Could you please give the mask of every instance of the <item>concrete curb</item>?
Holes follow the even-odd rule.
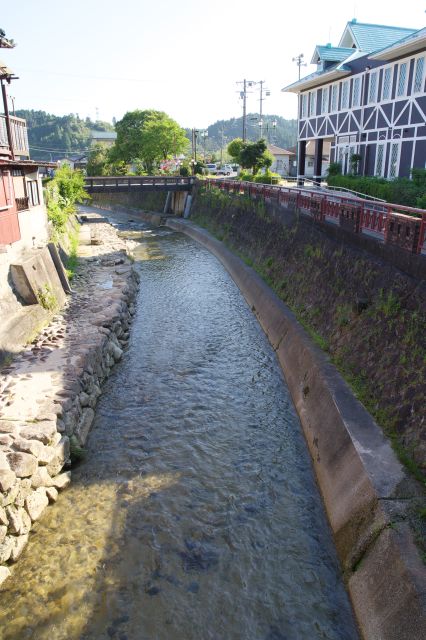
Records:
[[[426,636],[426,572],[408,526],[402,521],[407,502],[418,494],[417,487],[407,476],[381,430],[322,352],[315,347],[292,313],[255,272],[206,231],[187,221],[168,218],[166,223],[169,228],[184,233],[203,245],[219,259],[228,271],[257,317],[277,355],[301,421],[330,523],[349,592],[362,636],[366,640],[410,640]]]

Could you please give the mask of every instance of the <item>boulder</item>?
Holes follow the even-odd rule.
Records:
[[[53,503],[57,501],[58,495],[58,491],[55,487],[51,486],[46,488],[46,494],[49,500],[49,502]]]
[[[30,454],[21,452],[12,452],[7,454],[7,459],[9,463],[10,468],[16,475],[18,477],[22,478],[32,476],[36,469],[38,465],[36,457]]]
[[[55,421],[43,421],[32,424],[28,424],[20,429],[20,434],[22,438],[29,440],[33,439],[38,440],[44,444],[49,444],[56,432],[56,425]]]
[[[52,486],[53,486],[58,489],[63,489],[67,487],[70,483],[71,481],[71,472],[69,471],[56,476],[56,477],[52,478]]]
[[[4,451],[0,451],[0,471],[5,469],[8,470],[10,469],[9,463],[8,462],[6,453]]]
[[[56,476],[61,470],[65,463],[69,459],[70,451],[70,442],[68,436],[63,436],[59,442],[54,449],[55,453],[51,461],[46,468],[48,472],[51,476]]]
[[[0,586],[2,585],[7,578],[11,576],[11,572],[10,571],[7,567],[3,566],[0,566]]]
[[[45,465],[49,464],[52,460],[55,454],[55,451],[54,446],[50,446],[42,445],[42,448],[38,456],[38,464],[41,465]]]
[[[19,557],[22,553],[28,541],[29,536],[27,532],[26,534],[14,537],[13,542],[10,558],[10,561],[16,562]]]
[[[2,544],[6,537],[7,531],[8,531],[8,527],[5,525],[0,525],[0,544]]]
[[[20,512],[13,506],[8,506],[6,509],[7,516],[9,520],[9,532],[17,535],[20,533],[23,526],[22,518]]]
[[[13,449],[22,452],[29,453],[33,455],[38,458],[43,448],[43,444],[38,440],[26,440],[22,438],[17,438],[13,444]]]
[[[39,488],[26,498],[25,503],[25,507],[32,521],[33,522],[37,520],[41,515],[48,504],[48,499],[44,488]]]
[[[4,493],[8,491],[14,484],[16,480],[16,476],[14,472],[9,469],[0,469],[0,492]]]
[[[0,544],[0,564],[2,564],[8,561],[10,557],[12,550],[13,545],[13,541],[11,536],[6,536],[6,537],[2,544]]]
[[[80,444],[84,445],[93,422],[94,418],[94,412],[92,408],[85,408],[79,421],[76,430],[76,435]]]
[[[9,489],[0,499],[0,506],[6,507],[7,506],[15,501],[20,489],[20,480],[15,477],[14,481]]]
[[[8,520],[6,512],[4,508],[0,506],[0,525],[8,525]]]
[[[42,466],[39,466],[36,471],[31,478],[31,484],[32,488],[36,489],[40,487],[48,487],[52,485],[52,479],[46,467]]]

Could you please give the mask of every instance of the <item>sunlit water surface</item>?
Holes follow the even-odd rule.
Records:
[[[296,414],[273,351],[232,280],[213,256],[185,237],[165,230],[150,230],[141,224],[130,224],[140,244],[135,251],[141,282],[130,346],[106,385],[98,407],[85,461],[73,472],[73,484],[35,527],[36,532],[0,596],[0,637],[5,640],[101,640],[109,638],[119,640],[354,640],[357,636],[348,600],[340,579],[336,557]]]

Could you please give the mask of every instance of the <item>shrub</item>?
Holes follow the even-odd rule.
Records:
[[[254,182],[258,183],[267,184],[278,184],[280,179],[280,175],[279,174],[267,171],[263,174],[257,174],[254,178]]]
[[[328,176],[332,176],[339,175],[341,174],[341,170],[342,168],[340,163],[338,162],[333,162],[329,164],[328,171]]]

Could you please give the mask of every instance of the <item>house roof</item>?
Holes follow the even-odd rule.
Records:
[[[353,52],[353,48],[341,47],[332,47],[331,44],[324,45],[326,46],[317,45],[312,58],[311,64],[317,64],[321,61],[334,62],[340,62],[344,60],[350,56]]]
[[[402,38],[398,41],[392,44],[374,52],[369,57],[370,59],[383,60],[388,60],[405,55],[409,55],[414,52],[426,47],[426,28],[423,28]]]
[[[338,80],[350,74],[351,70],[350,62],[357,58],[365,56],[370,53],[377,52],[370,58],[379,59],[384,59],[394,51],[396,56],[399,52],[404,51],[404,46],[408,51],[413,50],[426,42],[426,30],[416,30],[408,28],[362,23],[353,20],[347,23],[338,47],[317,45],[311,63],[323,61],[333,62],[335,58],[336,64],[322,70],[317,71],[283,88],[282,91],[297,93],[320,85]]]
[[[282,91],[287,92],[299,93],[301,91],[312,88],[318,85],[340,79],[350,74],[351,70],[350,67],[342,63],[338,63],[323,71],[317,71],[283,88]]]
[[[109,131],[97,131],[93,130],[92,132],[91,130],[91,138],[93,139],[114,140],[117,138],[117,134],[114,130],[113,132]]]
[[[272,144],[268,144],[267,147],[270,152],[274,155],[294,155],[292,151],[291,151],[284,149]]]
[[[355,20],[348,22],[339,43],[339,47],[351,47],[356,48],[367,53],[381,49],[388,46],[404,37],[417,31],[416,29],[365,23],[359,23]]]

